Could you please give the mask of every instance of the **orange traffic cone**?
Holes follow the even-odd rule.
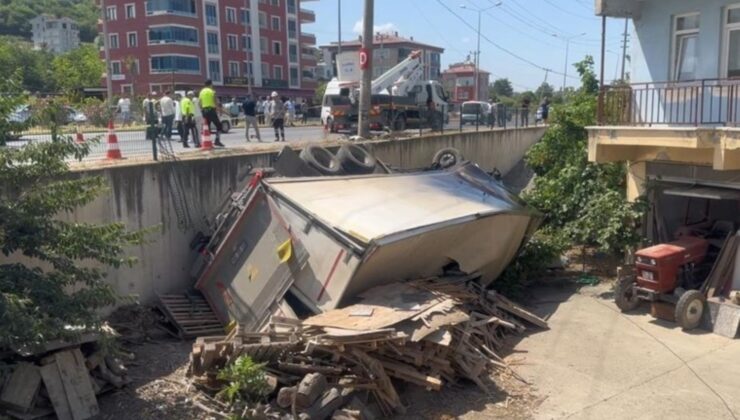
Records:
[[[115,133],[114,128],[113,121],[109,120],[107,140],[107,159],[122,159],[122,155],[119,148],[117,136]]]
[[[80,131],[79,126],[77,127],[76,128],[76,137],[75,142],[78,144],[84,144],[85,142],[83,135]]]
[[[214,150],[214,145],[211,139],[209,124],[208,120],[204,120],[201,147],[202,150]]]

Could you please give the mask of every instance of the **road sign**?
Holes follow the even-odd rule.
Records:
[[[363,48],[361,48],[359,54],[360,52],[360,67],[363,71],[364,70],[368,69],[369,65],[368,54],[367,49]]]

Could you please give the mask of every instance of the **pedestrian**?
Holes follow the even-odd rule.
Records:
[[[233,127],[238,125],[238,119],[240,112],[240,107],[235,97],[232,97],[230,102],[226,105],[226,109],[231,119],[231,126]]]
[[[175,110],[175,115],[174,119],[175,127],[177,131],[179,138],[182,140],[184,133],[183,121],[180,103],[183,97],[179,94],[175,94],[175,97],[173,101],[174,106]]]
[[[204,86],[199,93],[199,102],[202,112],[204,123],[210,130],[210,123],[214,124],[216,129],[214,145],[221,147],[225,147],[223,143],[220,140],[220,134],[222,131],[222,125],[217,112],[218,105],[217,103],[216,94],[212,86],[212,80],[208,79],[204,82]]]
[[[295,113],[295,105],[294,101],[289,98],[285,98],[287,99],[284,104],[285,105],[286,113],[286,119],[288,124],[292,127],[294,127]]]
[[[193,98],[191,98],[193,104],[194,114],[195,114],[196,132],[198,139],[203,130],[203,121],[202,110],[200,106],[200,101],[198,96],[199,92],[195,91]]]
[[[265,102],[264,97],[259,97],[258,102],[257,100],[256,106],[257,120],[258,124],[264,125],[265,123]]]
[[[189,91],[186,95],[180,102],[180,109],[183,121],[183,133],[181,139],[184,148],[189,148],[188,141],[189,135],[192,134],[194,147],[200,147],[200,145],[196,121],[195,106],[193,101],[195,96],[193,91]]]
[[[257,140],[260,142],[262,142],[258,123],[256,113],[257,103],[252,97],[249,93],[242,105],[243,110],[245,115],[245,136],[248,143],[250,141],[249,132],[250,126],[253,126],[255,131]]]
[[[117,106],[117,110],[121,117],[121,123],[123,127],[128,126],[126,125],[131,125],[131,102],[126,93],[124,93],[118,102]]]
[[[496,105],[497,125],[502,128],[506,128],[507,114],[507,108],[505,104],[501,102],[497,102]]]
[[[157,132],[156,125],[158,124],[157,107],[158,106],[156,98],[157,94],[156,92],[152,92],[147,95],[142,104],[142,107],[144,115],[144,121],[147,125],[146,134],[146,140],[156,140]]]
[[[174,101],[170,96],[170,91],[166,91],[162,97],[159,102],[160,109],[162,117],[162,133],[167,140],[171,140],[172,134],[172,130],[175,117],[175,105]]]
[[[495,126],[496,118],[496,109],[497,101],[496,97],[494,97],[489,99],[487,121],[490,128],[492,128]]]
[[[308,112],[309,110],[308,103],[304,101],[301,105],[301,115],[302,125],[306,125],[308,121]]]
[[[529,122],[529,114],[530,98],[527,96],[525,96],[522,101],[521,106],[521,113],[520,111],[521,119],[521,126],[523,127],[527,127]]]
[[[546,95],[540,105],[541,114],[541,118],[543,122],[543,124],[547,124],[548,119],[549,115],[549,111],[550,101],[548,97]]]
[[[276,91],[271,93],[271,99],[269,107],[272,126],[274,129],[276,138],[276,142],[282,141],[285,142],[285,132],[284,127],[285,107],[283,102]]]
[[[272,102],[271,98],[265,97],[264,113],[265,117],[265,123],[268,124],[266,123],[272,124]]]

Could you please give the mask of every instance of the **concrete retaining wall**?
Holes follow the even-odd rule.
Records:
[[[89,205],[68,216],[69,220],[92,222],[122,222],[132,229],[157,227],[148,244],[132,248],[128,254],[139,259],[135,267],[110,271],[108,278],[120,295],[136,295],[144,302],[151,301],[156,295],[181,290],[190,286],[190,270],[193,257],[188,245],[198,230],[204,226],[201,222],[205,216],[210,216],[231,190],[239,190],[245,183],[250,167],[268,167],[276,151],[254,153],[237,152],[165,163],[122,164],[110,167],[84,169],[83,175],[101,175],[109,180],[110,192]],[[428,166],[435,152],[443,147],[456,147],[467,158],[489,170],[495,167],[505,174],[522,158],[527,149],[542,137],[545,127],[515,130],[455,133],[400,140],[373,141],[367,144],[379,158],[395,166],[403,168],[418,168]],[[174,199],[184,202],[195,227],[182,228]],[[174,189],[173,181],[178,181]]]

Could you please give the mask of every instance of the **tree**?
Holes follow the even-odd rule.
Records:
[[[34,50],[32,44],[25,40],[14,37],[0,37],[0,74],[7,75],[13,74],[19,69],[22,74],[22,86],[27,90],[31,92],[46,92],[54,90],[54,83],[52,79],[49,63],[53,60],[53,55],[47,51],[39,50]]]
[[[85,0],[1,0],[0,5],[0,35],[10,35],[30,38],[31,34],[30,20],[40,14],[46,14],[54,16],[65,16],[73,19],[77,22],[80,32],[80,37],[83,42],[92,42],[98,33],[97,22],[100,14],[95,1]]]
[[[74,94],[79,88],[92,85],[96,86],[100,84],[100,80],[105,69],[105,67],[99,56],[97,49],[93,46],[88,44],[80,47],[65,54],[55,57],[52,64],[53,77],[58,88],[68,94]]]
[[[15,133],[22,131],[26,126],[30,124],[30,121],[21,121],[17,118],[12,118],[13,113],[22,105],[25,104],[27,99],[22,86],[21,71],[19,68],[7,78],[0,78],[0,109],[0,148],[6,145],[9,140],[13,139]]]
[[[94,200],[105,188],[105,180],[97,176],[82,176],[70,174],[67,162],[68,158],[82,159],[90,150],[90,143],[76,144],[71,137],[59,137],[52,119],[52,142],[31,142],[21,148],[0,148],[0,251],[6,257],[0,265],[0,348],[34,347],[53,339],[66,338],[77,333],[97,330],[100,324],[98,309],[116,302],[116,296],[111,286],[104,281],[106,265],[116,268],[135,262],[123,255],[125,247],[143,242],[144,232],[128,232],[121,223],[99,224],[63,221],[60,217]],[[61,107],[50,101],[43,109],[43,115],[55,115]]]
[[[538,98],[542,98],[547,97],[552,98],[554,95],[555,91],[554,87],[546,82],[544,82],[536,89],[535,94]]]
[[[512,85],[508,78],[501,78],[496,80],[495,80],[492,86],[492,93],[498,96],[508,97],[512,97],[514,93],[514,90]]]
[[[323,81],[324,82],[319,82],[319,83],[316,89],[313,100],[315,105],[317,104],[321,104],[323,102],[323,98],[326,90],[327,84],[327,82]]]

